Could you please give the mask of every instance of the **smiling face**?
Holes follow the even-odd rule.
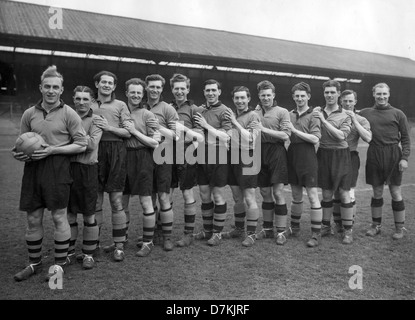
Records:
[[[99,82],[95,82],[95,85],[98,90],[98,95],[102,96],[107,97],[111,96],[114,91],[116,87],[113,77],[106,75],[102,75]]]
[[[148,99],[152,101],[157,101],[160,99],[163,89],[163,84],[161,80],[154,80],[148,82],[146,90]]]
[[[272,107],[275,98],[275,94],[272,89],[263,89],[265,90],[261,90],[258,95],[260,102],[260,104],[264,107]]]
[[[78,114],[84,114],[88,112],[90,108],[92,102],[92,98],[89,92],[75,92],[75,94],[73,98],[74,99],[74,103],[75,109]]]
[[[61,95],[63,92],[62,80],[58,77],[48,77],[44,79],[39,87],[41,94],[42,92],[43,101],[46,105],[50,105],[51,106],[59,103]]]
[[[174,82],[173,85],[172,89],[172,93],[176,101],[176,103],[180,105],[181,104],[186,101],[187,101],[187,97],[190,91],[190,90],[187,86],[186,82],[182,81],[184,82]]]
[[[336,87],[325,87],[324,90],[324,96],[326,101],[326,105],[328,106],[332,106],[337,104],[340,93],[337,89]]]
[[[247,109],[249,105],[250,99],[248,96],[246,91],[238,91],[234,93],[233,98],[234,105],[235,105],[237,110],[241,112]]]
[[[295,90],[293,94],[292,95],[293,99],[296,104],[297,108],[302,109],[302,108],[306,108],[308,106],[308,102],[312,96],[303,90]]]
[[[218,102],[219,101],[219,97],[221,94],[221,90],[219,89],[217,84],[207,84],[205,87],[204,91],[204,95],[208,104],[211,105],[212,105]]]
[[[128,87],[128,91],[126,91],[126,95],[128,99],[128,105],[130,106],[137,107],[140,103],[142,100],[144,96],[144,89],[142,85],[132,84],[131,83]]]
[[[388,103],[390,95],[390,90],[386,87],[376,87],[374,93],[373,91],[373,96],[375,100],[376,105],[381,106],[386,106]]]

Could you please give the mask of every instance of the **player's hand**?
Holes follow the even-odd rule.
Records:
[[[404,171],[408,168],[408,164],[407,160],[402,159],[401,161],[400,159],[399,166],[399,171],[403,172]]]
[[[31,157],[34,161],[43,159],[52,154],[53,152],[53,147],[47,144],[42,144],[41,146],[45,149],[34,151]]]
[[[109,127],[108,120],[102,116],[98,117],[93,120],[93,124],[94,124],[98,127],[104,131],[108,131],[109,129]]]
[[[353,123],[356,119],[356,116],[354,112],[350,110],[345,110],[345,112],[351,119]]]
[[[295,134],[296,130],[297,131],[292,122],[290,120],[287,124],[287,125],[291,132]]]
[[[160,126],[159,122],[157,118],[153,118],[155,119],[149,119],[146,121],[146,125],[151,128],[155,130],[157,130],[161,127]]]
[[[324,120],[324,116],[322,111],[321,113],[321,108],[319,107],[315,107],[313,110],[312,115],[313,117],[321,120],[322,121]]]
[[[130,132],[131,133],[133,133],[135,129],[134,123],[129,121],[127,121],[123,123],[123,128]]]
[[[161,134],[158,130],[156,131],[155,131],[153,135],[153,139],[159,143],[161,142]]]
[[[180,125],[181,124],[175,121],[172,121],[168,123],[168,125],[169,129],[170,129],[176,132],[176,130],[181,130],[179,129],[181,128],[183,132],[183,128],[181,127],[180,126]],[[180,132],[181,131],[177,132],[180,133]]]
[[[201,127],[206,129],[208,125],[207,121],[206,120],[198,111],[195,116],[194,114],[194,117],[193,117],[197,125],[199,125]]]
[[[252,121],[254,122],[250,122],[252,123],[250,124],[248,129],[252,129],[261,131],[263,130],[263,126],[261,122],[259,121]]]
[[[234,112],[230,109],[228,108],[225,112],[225,118],[233,123],[237,120],[236,119]]]
[[[32,161],[32,159],[30,157],[26,155],[22,152],[16,152],[16,148],[14,146],[11,151],[12,154],[15,159],[19,161],[28,162]]]

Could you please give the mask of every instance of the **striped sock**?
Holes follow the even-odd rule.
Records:
[[[257,208],[253,208],[255,209],[248,209],[246,210],[247,224],[247,233],[248,235],[255,234],[256,232],[258,222],[259,214],[259,209]]]
[[[213,232],[215,233],[219,233],[222,231],[225,224],[227,207],[227,205],[226,203],[222,205],[215,205],[214,210],[213,228]]]
[[[184,223],[185,221],[184,233],[189,234],[193,234],[195,226],[196,210],[196,200],[195,202],[187,204],[184,205]]]
[[[113,226],[112,232],[113,240],[116,245],[118,244],[122,244],[125,242],[126,238],[126,218],[124,210],[120,210],[118,211],[112,211],[112,228]]]
[[[331,217],[333,213],[333,201],[327,201],[329,202],[321,201],[322,211],[323,216],[322,217],[322,224],[325,226],[330,226],[331,224]]]
[[[130,215],[129,208],[125,209],[124,207],[124,211],[126,216],[126,239],[128,239],[128,233],[130,221]]]
[[[95,213],[95,219],[97,223],[99,229],[99,233],[98,238],[97,247],[99,247],[101,231],[103,224],[103,213],[102,209],[100,210],[96,210]]]
[[[71,235],[71,233],[69,225],[69,223],[67,228],[63,230],[55,230],[54,235],[54,256],[55,264],[64,265],[66,262]]]
[[[405,205],[403,200],[399,201],[396,201],[392,200],[392,207],[394,218],[394,220],[396,228],[400,228],[404,227],[405,219]]]
[[[291,208],[291,222],[290,224],[292,228],[296,228],[296,229],[300,228],[300,221],[303,210],[303,201],[299,202],[292,201]]]
[[[85,254],[89,255],[93,255],[96,249],[98,240],[99,233],[99,229],[96,219],[93,224],[90,224],[86,222],[84,222],[83,235],[83,239],[82,252]]]
[[[201,207],[203,224],[203,228],[205,232],[212,232],[213,230],[213,225],[214,207],[215,207],[213,202],[209,202],[211,203],[202,203]]]
[[[372,223],[375,225],[380,225],[382,221],[382,210],[384,202],[382,197],[378,199],[372,198],[371,201],[371,205]]]
[[[275,209],[275,203],[273,202],[264,202],[262,203],[263,223],[263,228],[266,229],[273,229],[273,225]]]
[[[172,207],[169,208],[165,210],[161,209],[160,212],[160,218],[162,226],[162,231],[163,237],[167,237],[167,238],[171,237],[172,233],[173,225],[174,215]]]
[[[71,236],[69,246],[68,253],[73,253],[75,252],[75,248],[76,242],[78,235],[78,223],[76,222],[70,224],[70,228]]]
[[[143,242],[149,242],[153,241],[156,220],[155,216],[155,212],[145,213],[144,211],[143,216]]]
[[[41,256],[42,246],[43,236],[44,234],[42,226],[41,228],[32,231],[28,229],[26,229],[25,239],[26,241],[29,259],[29,263],[34,264],[41,262],[42,257]]]
[[[341,205],[341,200],[339,199],[334,199],[333,202],[333,219],[336,225],[342,225]]]
[[[287,205],[285,204],[280,205],[276,204],[275,207],[275,219],[276,231],[280,233],[280,232],[284,232],[286,230],[287,220],[287,215],[288,211],[287,209]]]
[[[239,229],[245,229],[245,222],[246,214],[245,207],[244,203],[236,203],[234,206],[234,211],[235,227]]]
[[[341,218],[342,224],[345,230],[349,230],[352,229],[353,223],[353,205],[350,201],[349,203],[341,203],[340,212],[341,210]]]
[[[311,208],[310,214],[311,226],[311,230],[313,233],[317,233],[319,234],[321,230],[321,223],[322,225],[323,212],[321,206],[320,208]]]

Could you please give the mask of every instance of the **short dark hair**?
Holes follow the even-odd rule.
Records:
[[[257,84],[257,88],[258,92],[265,90],[272,89],[272,92],[275,93],[275,87],[271,82],[267,80],[263,80]]]
[[[220,88],[221,90],[221,83],[218,81],[214,79],[209,79],[205,81],[204,84],[204,88],[208,85],[216,84],[219,90]]]
[[[293,93],[298,90],[301,91],[307,91],[305,92],[309,94],[311,93],[311,89],[309,85],[308,84],[304,82],[301,82],[294,85],[291,90],[292,92]]]
[[[116,85],[118,80],[116,75],[114,73],[104,70],[96,74],[93,78],[94,82],[98,82],[98,84],[101,80],[101,77],[105,75],[105,76],[109,76],[113,78],[114,80],[114,84]]]
[[[322,86],[324,90],[327,87],[336,87],[337,91],[341,92],[341,84],[337,81],[333,80],[329,80],[325,82],[324,82]]]
[[[146,84],[148,85],[150,81],[161,81],[162,83],[162,87],[164,87],[166,81],[165,80],[161,75],[157,74],[150,74],[152,75],[148,75],[145,79]]]
[[[78,87],[77,85],[73,91],[75,95],[77,91],[78,92],[88,92],[90,95],[92,99],[94,99],[94,95],[95,95],[93,90],[89,87],[88,86],[78,85]]]
[[[234,94],[237,92],[246,92],[248,98],[250,98],[251,94],[250,95],[250,91],[247,87],[243,86],[235,86],[231,93],[232,97],[234,97]]]
[[[353,90],[345,90],[341,93],[340,98],[342,98],[347,95],[353,94],[356,100],[357,100],[357,93]]]
[[[170,85],[172,89],[174,85],[174,83],[179,82],[185,82],[188,89],[190,88],[190,79],[186,76],[182,74],[177,73],[175,74],[174,74],[170,80]]]
[[[146,84],[142,79],[138,78],[131,78],[125,82],[125,86],[127,93],[129,89],[130,84],[131,85],[141,85],[143,88],[144,91],[146,88]]]

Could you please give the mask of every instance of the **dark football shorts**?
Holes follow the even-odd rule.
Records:
[[[402,155],[402,151],[398,144],[392,144],[394,145],[380,146],[369,145],[367,153],[367,158],[365,170],[366,176],[366,183],[376,187],[384,184],[400,186],[402,182],[402,173],[399,169],[399,165]]]
[[[127,171],[126,182],[123,194],[145,196],[151,196],[153,189],[153,176],[154,164],[152,156],[152,150],[148,148],[135,149],[131,149],[127,148],[127,160],[126,158]]]
[[[351,188],[355,188],[356,187],[359,173],[360,165],[360,159],[358,151],[351,151],[351,165],[352,169],[350,175],[351,173]]]
[[[172,171],[173,165],[171,164],[154,164],[153,177],[153,193],[163,192],[166,193],[170,193],[171,184],[172,178]]]
[[[22,180],[20,203],[20,210],[28,212],[32,212],[41,208],[46,208],[51,211],[61,209],[67,208],[70,194],[70,186],[72,182],[72,178],[70,172],[70,160],[68,156],[58,155],[52,155],[38,161],[26,162],[24,168],[24,172]]]
[[[243,160],[241,154],[242,151],[239,149],[238,151],[234,150],[231,151],[237,152],[238,156],[237,163],[232,163],[231,160],[232,158],[230,150],[229,154],[229,158],[228,179],[228,185],[233,186],[239,186],[242,190],[247,189],[253,188],[257,188],[258,183],[257,182],[257,174],[250,174],[251,172],[245,172],[248,171],[243,169],[253,168],[253,162],[246,164]],[[248,152],[247,157],[248,158],[252,159],[254,150],[247,150],[243,152]]]
[[[318,175],[318,164],[317,157],[314,145],[307,143],[297,143],[295,144],[290,144],[288,148],[287,156],[288,162],[288,180],[289,184],[293,185],[306,187],[310,188],[313,187],[317,187]]]
[[[98,187],[99,192],[122,192],[125,186],[126,172],[126,146],[124,141],[102,141],[99,143],[98,156],[98,180],[99,184]]]
[[[94,214],[97,200],[98,184],[98,164],[84,164],[77,162],[71,162],[71,173],[73,180],[70,191],[70,196],[68,208],[68,212],[75,214],[82,213],[83,215],[90,216]]]
[[[261,146],[261,170],[258,175],[258,186],[262,188],[269,187],[273,185],[282,183],[286,185],[288,182],[287,154],[287,152],[283,143],[262,143]]]
[[[319,148],[317,152],[318,166],[318,187],[324,190],[336,190],[340,188],[344,190],[350,190],[351,186],[351,177],[350,173],[352,169],[351,166],[351,157],[349,147],[341,149],[327,149]]]
[[[216,147],[205,145],[205,164],[198,163],[197,168],[197,179],[198,185],[209,185],[211,188],[216,187],[224,187],[227,185],[228,171],[229,166],[227,162],[228,152],[225,147],[221,146],[216,146]],[[213,151],[216,153],[214,158],[211,153],[211,160],[209,157],[209,153]]]
[[[189,190],[193,188],[193,187],[197,185],[197,164],[187,164],[185,157],[185,151],[190,144],[186,144],[184,147],[185,149],[183,151],[181,147],[176,148],[176,144],[174,144],[174,163],[172,169],[172,177],[171,188],[176,188],[180,187],[180,190]],[[180,161],[176,160],[180,159]]]

